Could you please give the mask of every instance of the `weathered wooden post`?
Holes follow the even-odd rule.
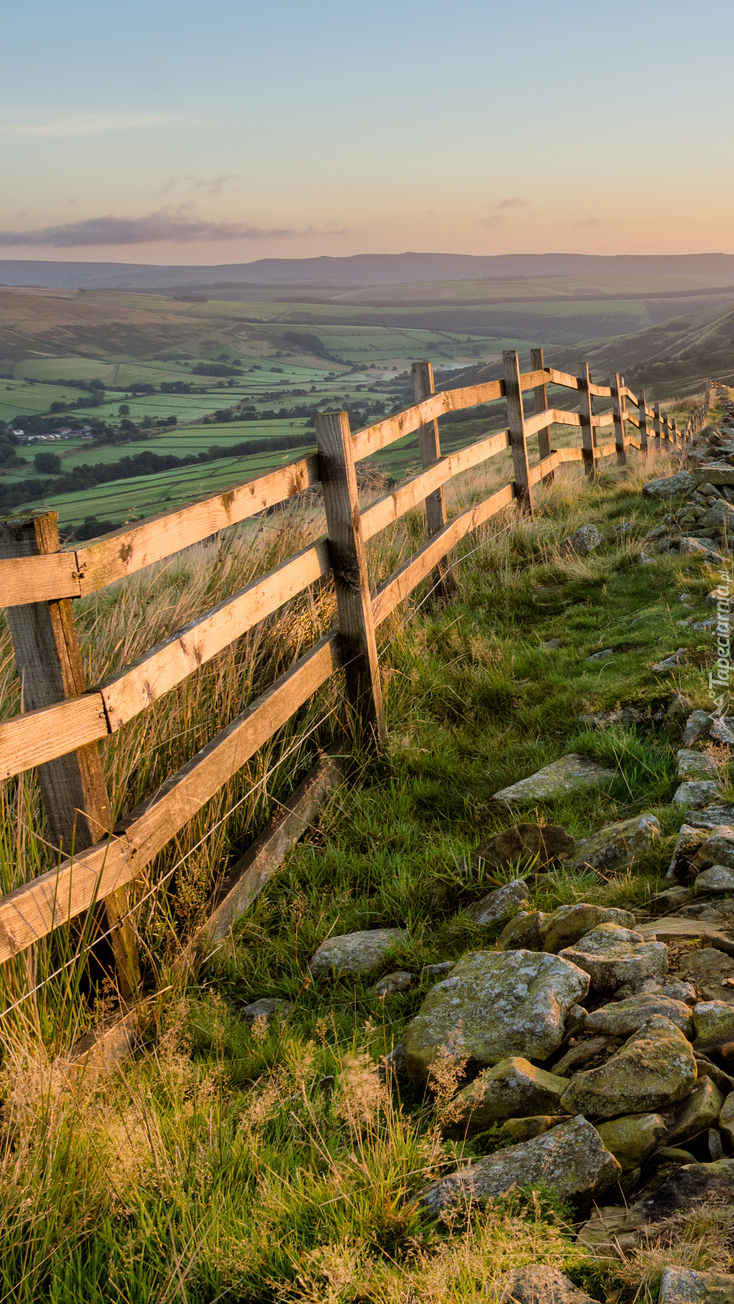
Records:
[[[520,375],[517,351],[512,350],[503,351],[503,365],[509,429],[513,459],[515,490],[519,511],[532,517],[533,511],[522,395],[520,385]]]
[[[70,598],[7,608],[6,614],[20,680],[24,710],[38,709],[85,692],[87,687]],[[102,840],[112,827],[112,813],[96,742],[39,766],[37,773],[51,836],[69,857]],[[123,886],[104,900],[120,995],[127,1003],[134,995],[140,981],[136,936],[127,915],[129,904],[127,888]],[[60,551],[56,512],[34,517],[24,517],[0,522],[0,558],[16,558]]]
[[[438,421],[434,419],[419,428],[419,446],[422,468],[427,469],[441,457]],[[446,516],[444,486],[440,486],[424,499],[429,537],[439,532],[446,525]],[[413,386],[415,402],[420,403],[435,392],[433,368],[429,360],[412,363]],[[434,589],[443,597],[450,596],[452,589],[447,558],[442,558],[435,568],[432,581]]]
[[[583,461],[586,474],[589,478],[595,478],[595,433],[593,425],[593,405],[590,387],[591,381],[588,363],[582,363],[580,369],[578,377],[579,383],[580,407]]]
[[[625,423],[626,407],[624,402],[622,381],[619,373],[614,373],[610,378],[610,386],[612,393],[613,419],[617,460],[620,466],[626,464],[626,427]]]
[[[671,421],[671,433],[673,445],[678,448],[680,442],[677,421],[674,417]]]
[[[662,446],[662,429],[663,427],[659,400],[654,403],[654,409],[653,426],[656,446],[659,450]]]
[[[384,738],[385,722],[364,540],[362,529],[349,419],[347,412],[330,412],[316,415],[316,438],[331,560],[334,576],[342,657],[345,670],[347,694],[359,725],[367,735],[371,734],[378,743]]]
[[[535,414],[539,414],[548,410],[547,391],[547,384],[543,383],[533,389]],[[545,458],[550,456],[552,450],[551,446],[550,427],[546,427],[538,432],[539,457],[541,461]],[[531,350],[531,366],[533,371],[539,371],[544,370],[544,351],[542,347]],[[552,471],[543,477],[542,482],[544,486],[554,483],[554,472]]]
[[[640,443],[648,444],[648,427],[645,393],[643,389],[639,396],[638,411],[640,438]],[[660,445],[658,440],[655,446],[655,452],[660,452]]]

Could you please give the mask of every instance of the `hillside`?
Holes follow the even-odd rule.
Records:
[[[397,282],[454,280],[549,275],[655,276],[694,277],[710,284],[734,284],[734,256],[719,253],[686,255],[601,255],[555,254],[471,255],[431,253],[405,253],[293,259],[261,259],[249,263],[212,266],[156,266],[147,264],[0,259],[0,284],[47,286],[61,288],[156,289],[172,286],[249,282],[253,284],[388,284]]]

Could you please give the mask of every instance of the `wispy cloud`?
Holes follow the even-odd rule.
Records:
[[[493,227],[504,223],[505,219],[503,215],[493,215],[479,220],[479,224],[486,227]]]
[[[529,206],[530,201],[521,197],[514,196],[502,199],[495,205],[495,209],[501,210]]]
[[[202,190],[212,195],[219,195],[230,182],[243,180],[245,174],[239,173],[229,173],[211,177],[198,177],[192,174],[184,174],[171,177],[160,189],[159,193],[166,194],[177,188],[185,187],[191,190]]]
[[[179,243],[277,239],[315,234],[315,228],[300,229],[261,227],[242,222],[216,222],[192,220],[163,213],[153,213],[139,218],[119,217],[110,215],[61,225],[24,231],[0,231],[0,246],[51,247],[57,248],[134,245],[165,241]],[[331,235],[345,234],[341,231],[325,230],[320,234]]]
[[[118,113],[114,114],[53,115],[42,118],[10,118],[0,119],[0,135],[20,137],[64,137],[124,131],[162,125],[196,125],[192,118],[172,115]]]
[[[505,222],[504,213],[508,210],[529,206],[531,201],[518,196],[512,196],[501,199],[494,205],[491,215],[485,218],[479,219],[479,224],[485,227],[495,227]]]

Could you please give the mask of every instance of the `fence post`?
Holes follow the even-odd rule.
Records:
[[[613,419],[617,460],[619,465],[626,465],[625,430],[625,407],[622,395],[622,385],[619,373],[614,373],[610,378],[610,387],[612,391]]]
[[[595,443],[595,434],[593,424],[593,409],[592,396],[590,392],[590,376],[588,363],[582,363],[579,375],[579,387],[583,461],[586,474],[589,478],[595,478],[595,461],[594,457]]]
[[[536,414],[548,411],[547,387],[544,383],[534,388],[534,405]],[[551,446],[550,427],[538,431],[539,458],[542,460],[551,455]],[[542,347],[531,350],[531,366],[533,371],[544,370],[544,351]],[[554,472],[552,471],[543,477],[542,484],[546,486],[554,483]]]
[[[508,420],[513,460],[515,491],[519,512],[533,516],[532,496],[529,478],[529,470],[522,395],[520,387],[520,375],[517,351],[507,350],[502,353]]]
[[[638,412],[640,436],[640,443],[648,444],[648,428],[646,404],[645,392],[643,389],[639,394]],[[660,452],[660,445],[657,441],[654,451]]]
[[[655,435],[656,446],[660,449],[662,445],[661,441],[662,435],[662,421],[659,401],[656,401],[654,405],[654,412],[653,427]]]
[[[438,422],[434,419],[419,428],[419,446],[422,468],[426,469],[438,461],[441,455]],[[424,499],[428,532],[429,537],[440,531],[446,525],[446,516],[444,487],[440,486]],[[430,360],[412,363],[414,399],[418,404],[435,392],[433,369]],[[442,558],[434,572],[432,582],[434,589],[443,597],[449,597],[453,588],[450,582],[448,563],[446,558]]]
[[[20,680],[24,710],[33,710],[85,692],[87,686],[70,598],[8,608],[6,614]],[[68,854],[81,851],[102,839],[112,826],[111,808],[96,742],[39,766],[38,775],[44,807],[53,840]],[[136,937],[129,919],[121,919],[129,907],[127,887],[122,887],[104,900],[120,995],[125,1002],[133,997],[140,981]],[[60,548],[56,512],[0,522],[0,557],[11,558],[59,552]]]
[[[379,744],[386,732],[365,548],[359,506],[349,418],[347,412],[328,412],[316,415],[315,430],[331,560],[334,576],[342,657],[345,670],[347,694],[358,721],[367,735],[372,734]]]

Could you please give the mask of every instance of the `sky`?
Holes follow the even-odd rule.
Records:
[[[3,11],[4,74],[0,82],[0,257],[180,264],[235,263],[261,258],[431,251],[483,254],[526,252],[645,253],[734,252],[734,78],[731,74],[734,16],[732,0],[542,0],[150,0],[26,0]]]

